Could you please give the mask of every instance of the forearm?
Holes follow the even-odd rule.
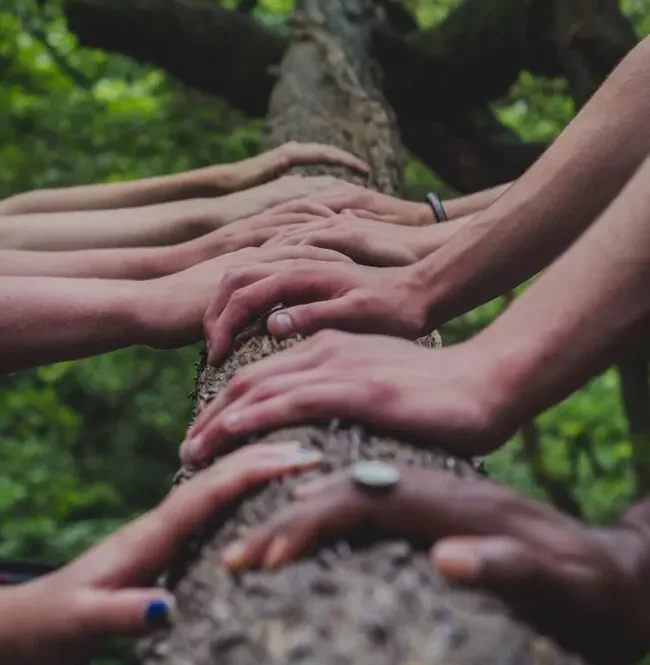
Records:
[[[650,40],[646,40],[628,56],[584,109],[539,161],[490,207],[474,216],[471,222],[437,253],[417,266],[416,277],[431,293],[431,323],[437,325],[471,309],[513,288],[545,267],[573,242],[617,195],[650,151],[650,133],[645,130],[650,109]]]
[[[414,251],[418,261],[426,260],[430,255],[439,250],[468,225],[472,222],[473,215],[468,215],[447,221],[446,223],[432,224],[425,226],[411,227],[408,232],[412,230]]]
[[[229,165],[223,165],[174,174],[123,182],[38,190],[19,194],[0,202],[0,215],[5,215],[92,210],[106,210],[148,205],[204,196],[216,196],[228,191]]]
[[[40,251],[58,251],[96,248],[165,245],[181,242],[205,233],[212,228],[219,213],[217,205],[212,205],[210,201],[198,199],[172,203],[105,211],[66,212],[20,215],[0,217],[0,247],[7,249],[18,249]]]
[[[148,304],[136,282],[32,277],[0,277],[0,374],[38,365],[84,357],[128,346],[147,342],[142,319],[143,310]]]
[[[492,188],[461,197],[454,199],[449,199],[444,202],[444,207],[449,220],[455,220],[484,210],[490,206],[514,184],[510,182]]]
[[[580,239],[565,253],[496,321],[469,342],[484,357],[493,388],[491,397],[501,406],[501,416],[515,428],[564,398],[610,364],[625,346],[645,337],[650,327],[650,213],[650,159],[642,167],[616,201]]]
[[[63,251],[0,250],[0,276],[25,276],[145,280],[173,274],[187,269],[199,263],[221,255],[240,246],[234,246],[227,234],[219,230],[186,242],[168,246],[156,247],[123,247],[96,249]]]
[[[88,278],[141,280],[158,277],[182,270],[187,267],[175,251],[183,245],[169,247],[119,248],[52,252],[21,250],[0,250],[0,276],[14,276]]]

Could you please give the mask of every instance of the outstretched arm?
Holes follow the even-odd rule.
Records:
[[[387,333],[415,337],[514,288],[552,262],[578,238],[620,192],[650,152],[650,133],[646,128],[650,104],[650,38],[646,39],[626,58],[556,142],[524,176],[483,213],[473,215],[468,223],[456,222],[434,226],[432,230],[460,228],[437,251],[407,268],[367,268],[363,266],[296,266],[296,270],[278,274],[271,269],[262,274],[243,269],[237,281],[221,285],[209,324],[213,337],[213,362],[224,352],[242,319],[280,303],[299,303],[273,315],[269,320],[269,328],[276,336],[313,332],[324,327],[360,332]]]
[[[140,316],[142,309],[148,305],[134,282],[30,277],[2,277],[0,281],[0,308],[3,314],[0,320],[0,372],[5,373],[31,366],[84,357],[147,341]]]
[[[489,207],[509,189],[514,183],[510,182],[492,188],[457,198],[445,200],[444,205],[445,211],[450,221],[456,220],[482,211]]]
[[[26,276],[145,280],[180,272],[202,262],[246,248],[259,247],[275,235],[304,226],[322,211],[313,206],[302,213],[278,214],[270,212],[243,219],[207,234],[179,244],[156,247],[117,247],[81,250],[57,251],[43,251],[0,249],[0,276]]]
[[[242,262],[251,264],[305,258],[328,261],[350,261],[342,255],[328,250],[308,247],[287,247],[283,248],[253,248],[245,249],[205,262],[176,274],[144,281],[61,278],[57,277],[0,277],[0,374],[36,365],[80,358],[137,344],[144,344],[160,348],[168,348],[199,341],[202,335],[202,320],[216,286],[230,267]]]
[[[260,155],[236,163],[215,165],[186,172],[125,182],[89,185],[56,189],[47,189],[19,194],[0,202],[0,215],[57,212],[85,210],[103,210],[133,207],[200,197],[212,197],[230,193],[261,184],[277,176],[287,169],[297,164],[315,162],[341,164],[358,171],[367,172],[367,166],[358,158],[334,147],[315,144],[289,143]]]
[[[475,216],[437,252],[418,266],[418,278],[431,297],[431,323],[439,324],[471,309],[513,288],[546,266],[568,247],[602,212],[618,194],[650,152],[650,134],[647,130],[647,118],[650,111],[650,38],[647,38],[629,54],[564,132],[535,165],[489,208]]]
[[[646,336],[650,323],[650,173],[649,158],[618,198],[589,230],[538,279],[503,315],[470,342],[493,360],[494,384],[504,392],[509,418],[514,426],[521,424],[565,397],[611,363],[626,345]]]
[[[613,204],[587,232],[490,326],[466,343],[431,352],[393,338],[352,336],[325,330],[301,345],[244,369],[197,419],[182,450],[185,461],[209,458],[217,448],[252,434],[312,419],[343,417],[406,433],[426,441],[438,441],[460,454],[484,454],[504,443],[523,424],[562,399],[608,366],[626,346],[647,335],[650,325],[650,164],[648,160]],[[311,322],[313,329],[328,327],[320,323],[330,313],[321,306],[300,305],[270,316],[269,330],[286,332],[286,319]],[[210,352],[219,357],[236,329],[226,330],[207,313],[205,325]],[[388,300],[394,297],[406,313],[414,304],[408,293],[393,292],[389,283],[372,284]],[[256,304],[266,306],[287,300],[286,290],[264,303],[260,286],[257,282]],[[324,306],[353,297],[340,288]],[[244,306],[238,313],[245,322],[252,314],[252,308]],[[314,282],[304,273],[299,276],[313,292]],[[356,307],[363,307],[364,289],[360,288]],[[374,269],[380,276],[391,269]],[[245,278],[244,271],[238,271],[237,280]],[[257,268],[265,276],[267,265]]]
[[[273,182],[216,199],[196,199],[132,208],[0,216],[0,248],[42,251],[56,251],[118,247],[159,246],[174,244],[192,239],[241,219],[251,217],[289,200],[320,191],[336,191],[346,187],[346,183],[326,176],[308,178],[285,177]],[[297,208],[304,212],[305,208],[315,204],[303,204]]]

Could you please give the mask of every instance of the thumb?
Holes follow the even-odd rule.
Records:
[[[146,589],[134,589],[114,590],[92,589],[85,593],[82,602],[83,625],[94,633],[109,637],[114,637],[140,634],[166,626],[173,622],[176,606],[174,596],[163,589],[150,588]]]
[[[322,301],[283,309],[272,314],[267,321],[267,326],[271,335],[282,338],[297,334],[309,334],[325,328],[331,328],[354,332],[359,323],[359,315],[354,306],[352,299],[342,297],[332,300]]]
[[[448,538],[437,543],[431,550],[431,560],[438,571],[444,576],[459,582],[477,584],[494,590],[508,597],[526,595],[539,601],[552,597],[556,599],[574,591],[559,566],[554,565],[554,559],[536,551],[533,547],[514,538],[505,536],[491,537],[460,537]]]

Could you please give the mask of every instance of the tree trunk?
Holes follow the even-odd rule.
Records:
[[[579,662],[512,618],[498,601],[486,594],[451,587],[434,573],[424,550],[402,541],[383,542],[370,532],[333,543],[323,543],[317,554],[278,571],[256,571],[234,576],[220,568],[218,552],[245,529],[260,522],[288,501],[295,484],[323,472],[317,471],[276,481],[250,496],[189,543],[181,561],[168,573],[166,582],[178,598],[179,616],[173,627],[139,643],[140,663],[245,665],[296,664],[364,665],[438,663],[448,665],[529,665]],[[290,140],[329,142],[354,151],[372,165],[371,185],[384,192],[400,193],[402,173],[398,141],[392,114],[377,89],[375,68],[369,57],[369,44],[375,9],[374,0],[302,0],[293,22],[294,40],[286,56],[271,103],[268,145]],[[455,459],[432,447],[425,449],[355,425],[333,421],[327,426],[309,426],[286,429],[261,438],[265,441],[296,440],[325,451],[329,469],[340,469],[359,459],[385,459],[442,468],[462,476],[475,473],[470,463]],[[241,367],[301,341],[277,341],[266,335],[259,321],[237,338],[233,353],[217,371],[201,364],[197,384],[197,408],[209,401]],[[178,483],[190,477],[196,470],[185,468],[178,474]],[[437,347],[440,338],[435,334],[421,343]],[[327,170],[352,179],[350,173]]]

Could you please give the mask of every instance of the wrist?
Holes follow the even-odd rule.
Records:
[[[137,344],[160,349],[174,348],[200,340],[201,335],[201,319],[197,317],[195,300],[186,292],[196,284],[189,282],[186,287],[182,272],[134,284],[132,301],[136,310],[136,317]]]
[[[43,631],[39,625],[39,615],[43,609],[43,597],[37,598],[35,583],[31,582],[13,587],[0,589],[0,615],[4,618],[0,624],[0,652],[3,662],[9,662],[13,665],[35,665],[46,660],[42,649],[53,645],[48,644],[47,636],[41,635]]]
[[[637,651],[641,657],[650,651],[650,543],[648,536],[650,525],[650,500],[632,507],[615,528],[593,529],[592,533],[609,554],[615,565],[621,578],[627,581],[627,585],[620,589],[614,589],[620,606],[620,615],[624,622],[627,645]]]
[[[509,439],[512,435],[537,414],[540,409],[535,409],[536,399],[534,388],[537,370],[534,363],[529,363],[524,352],[518,350],[516,344],[496,342],[481,333],[462,344],[464,354],[473,360],[473,371],[482,396],[481,400],[488,435],[500,444]]]
[[[413,229],[413,244],[412,249],[416,256],[418,261],[424,259],[431,254],[438,250],[449,241],[449,239],[460,229],[453,223],[445,224],[431,224],[424,226],[419,226]]]

